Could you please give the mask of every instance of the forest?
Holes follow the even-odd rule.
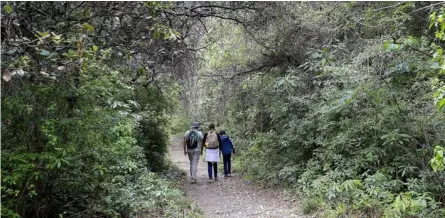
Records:
[[[11,2],[1,1],[1,217],[204,217],[198,205],[186,196],[182,187],[186,174],[173,164],[169,154],[172,137],[182,136],[194,120],[206,127],[212,122],[228,132],[237,150],[234,168],[244,179],[262,187],[286,189],[299,199],[303,213],[315,217],[445,217],[445,2],[253,2],[87,2]]]

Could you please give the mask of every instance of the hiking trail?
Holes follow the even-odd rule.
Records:
[[[170,155],[172,162],[182,170],[186,172],[187,178],[182,184],[188,198],[192,199],[200,208],[206,217],[244,217],[260,218],[271,217],[294,217],[301,218],[306,217],[302,213],[296,199],[286,196],[281,190],[265,188],[261,188],[242,179],[240,175],[235,172],[230,178],[224,178],[222,171],[222,160],[218,165],[218,175],[219,181],[208,183],[207,164],[201,155],[197,171],[198,180],[196,185],[189,182],[190,177],[189,172],[189,160],[187,156],[184,156],[181,138],[176,137],[172,139],[172,144],[170,148]],[[232,156],[232,160],[238,158],[237,156]]]

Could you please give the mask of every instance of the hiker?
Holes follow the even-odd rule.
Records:
[[[213,180],[212,173],[212,169],[213,167],[214,175],[214,180],[218,182],[217,171],[217,162],[218,164],[220,158],[221,140],[220,135],[216,132],[215,127],[215,126],[212,122],[209,126],[209,131],[204,134],[204,138],[202,143],[201,152],[202,153],[203,146],[204,147],[206,147],[206,154],[205,159],[208,163],[208,172],[209,178],[208,182],[211,183]]]
[[[233,148],[233,144],[230,138],[223,129],[220,132],[222,148],[223,159],[224,169],[224,177],[231,177],[231,155],[232,153],[235,154],[235,149]]]
[[[184,155],[188,155],[190,162],[190,167],[191,183],[196,183],[197,181],[197,168],[199,160],[199,156],[202,155],[202,148],[200,148],[203,138],[202,132],[199,130],[199,126],[200,126],[198,122],[193,122],[192,125],[191,129],[186,131],[184,138],[183,144],[184,150]]]

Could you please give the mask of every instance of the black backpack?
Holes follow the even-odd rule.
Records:
[[[193,130],[191,130],[188,135],[187,146],[188,149],[196,149],[194,148],[198,147],[199,140],[199,136],[197,131]]]

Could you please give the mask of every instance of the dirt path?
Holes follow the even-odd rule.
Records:
[[[231,178],[224,179],[223,175],[221,175],[221,161],[218,165],[218,173],[219,181],[210,184],[206,182],[208,178],[207,171],[207,163],[200,158],[198,169],[198,180],[197,184],[190,184],[188,181],[184,182],[184,188],[188,197],[195,201],[204,213],[205,217],[213,218],[214,217],[253,217],[257,218],[262,217],[304,217],[294,199],[285,198],[281,191],[269,189],[263,189],[247,183],[238,174],[232,174]],[[170,156],[172,160],[176,165],[187,173],[189,180],[189,162],[188,157],[184,156],[181,141],[174,138],[170,152]]]

